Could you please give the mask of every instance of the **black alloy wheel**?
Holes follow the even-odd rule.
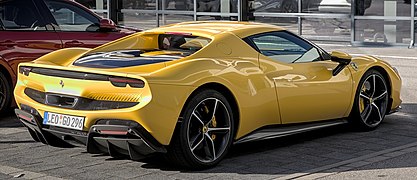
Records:
[[[168,153],[168,159],[179,165],[192,169],[203,169],[211,167],[217,164],[223,159],[230,147],[233,140],[234,130],[234,117],[231,106],[225,97],[217,91],[208,89],[198,92],[187,105],[183,115],[184,118],[179,127],[171,142]]]
[[[356,92],[355,100],[351,116],[351,122],[356,125],[363,130],[371,130],[376,128],[383,120],[388,109],[389,93],[388,89],[387,82],[382,74],[375,70],[370,70],[364,74],[359,84],[358,88]]]

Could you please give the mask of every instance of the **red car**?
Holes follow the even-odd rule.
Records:
[[[14,105],[12,93],[16,81],[17,65],[22,62],[31,61],[43,55],[55,50],[70,47],[83,47],[92,48],[102,44],[139,31],[140,30],[117,27],[110,19],[103,19],[83,6],[73,1],[65,0],[1,0],[0,3],[0,113]]]

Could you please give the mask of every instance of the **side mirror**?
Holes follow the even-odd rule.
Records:
[[[101,19],[99,23],[99,27],[101,30],[112,31],[116,30],[117,28],[114,22],[110,19],[104,18],[105,19]]]
[[[350,64],[352,58],[353,57],[348,54],[343,52],[337,51],[332,51],[331,54],[331,60],[335,62],[337,62],[340,64],[332,71],[332,75],[335,76],[341,72],[346,66]]]

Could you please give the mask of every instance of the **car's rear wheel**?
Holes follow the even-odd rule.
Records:
[[[183,114],[183,119],[178,128],[170,144],[167,156],[173,163],[193,169],[202,169],[212,167],[221,161],[228,151],[233,140],[234,124],[234,117],[231,106],[225,97],[217,91],[208,89],[200,91],[193,97],[185,107]]]
[[[12,91],[11,84],[7,78],[1,73],[0,74],[0,113],[2,113],[9,109],[12,97]]]
[[[360,82],[355,96],[355,101],[353,106],[352,113],[350,119],[351,123],[361,130],[371,130],[377,127],[383,120],[385,116],[388,106],[389,93],[386,79],[384,77],[382,74],[375,70],[370,70],[365,73]]]

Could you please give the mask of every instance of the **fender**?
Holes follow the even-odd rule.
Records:
[[[215,83],[220,84],[227,88],[234,96],[239,110],[239,125],[236,136],[237,139],[256,129],[264,126],[280,124],[281,122],[275,90],[273,83],[266,80],[265,76],[259,67],[257,58],[249,59],[240,59],[236,58],[223,58],[222,60],[211,58],[206,58],[192,59],[177,63],[150,74],[143,76],[152,84],[156,84],[193,87],[190,94],[201,86],[210,83]],[[244,74],[247,78],[237,78]],[[234,82],[230,82],[229,79],[234,79]]]
[[[391,110],[397,108],[402,102],[400,98],[401,84],[401,78],[391,65],[380,59],[372,56],[363,56],[357,57],[352,59],[352,63],[355,63],[355,69],[350,64],[348,67],[352,73],[352,77],[354,80],[353,90],[356,92],[356,90],[362,77],[369,69],[374,68],[381,68],[386,72],[387,76],[387,80],[390,86],[391,90],[390,97],[392,101],[391,107],[387,107]],[[353,106],[354,99],[355,97],[355,93],[352,97],[352,101],[351,106]],[[346,114],[349,115],[350,111]],[[349,108],[352,109],[352,107]]]

